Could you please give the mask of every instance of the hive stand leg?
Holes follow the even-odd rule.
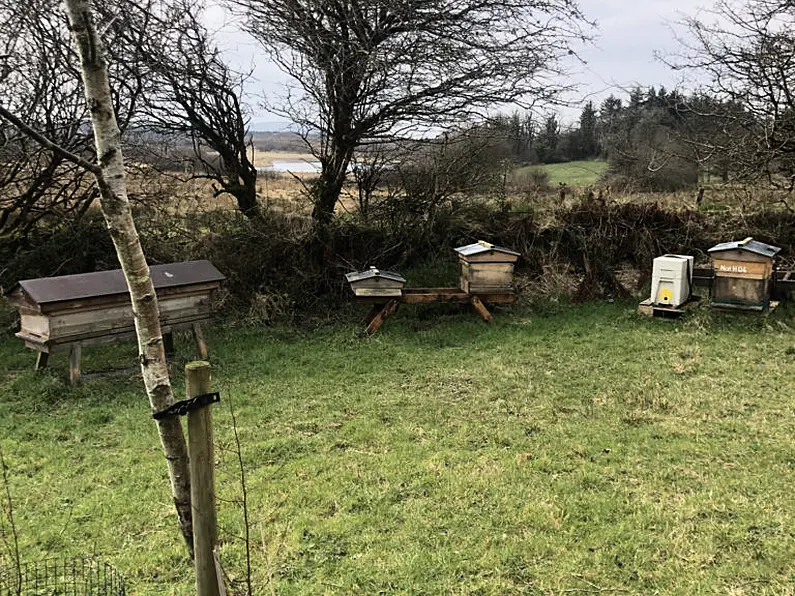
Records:
[[[192,326],[193,335],[199,354],[202,359],[206,359],[208,356],[208,350],[207,346],[201,326],[197,323]]]
[[[78,385],[80,381],[81,371],[80,372],[81,358],[81,346],[78,342],[71,345],[70,356],[70,384],[74,386]]]
[[[376,314],[367,326],[364,333],[367,336],[374,334],[382,325],[385,319],[396,311],[399,304],[399,300],[391,300]]]
[[[493,321],[493,317],[478,296],[471,296],[470,302],[474,309],[480,316],[485,322],[489,322]]]
[[[372,306],[370,310],[364,318],[364,322],[366,326],[369,326],[370,324],[381,311],[385,307],[385,303],[377,303]]]
[[[36,371],[40,371],[47,367],[49,356],[49,352],[38,352],[37,357],[35,368]]]
[[[167,360],[173,360],[175,353],[173,334],[172,332],[168,332],[163,334],[163,342],[165,354]]]

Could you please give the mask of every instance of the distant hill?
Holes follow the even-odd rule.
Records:
[[[254,117],[249,122],[249,128],[255,132],[289,132],[294,130],[295,126],[292,122],[281,120],[267,120]]]

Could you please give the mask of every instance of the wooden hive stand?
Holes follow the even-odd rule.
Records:
[[[479,240],[476,244],[456,248],[461,268],[459,287],[445,288],[404,288],[405,278],[396,273],[372,268],[362,271],[350,273],[345,276],[356,300],[372,304],[371,308],[365,317],[364,335],[371,335],[379,329],[387,318],[396,312],[400,304],[420,304],[447,303],[468,304],[486,322],[492,322],[493,316],[487,308],[488,304],[513,304],[517,299],[513,286],[513,271],[520,254]]]
[[[19,281],[9,292],[9,301],[20,312],[21,330],[15,335],[23,340],[27,347],[38,352],[36,370],[47,367],[50,353],[70,352],[70,380],[73,385],[80,381],[82,348],[134,340],[136,336],[132,307],[125,279],[121,270],[108,271]],[[150,267],[150,272],[158,298],[164,347],[167,355],[174,354],[173,331],[190,330],[202,359],[207,357],[207,346],[201,326],[211,319],[211,296],[225,278],[209,261],[194,261]]]

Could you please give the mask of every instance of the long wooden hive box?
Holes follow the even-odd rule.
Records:
[[[775,258],[781,249],[746,237],[743,241],[728,242],[714,246],[708,251],[712,258],[714,275],[711,304],[718,307],[757,310],[763,310],[768,307],[772,291]]]
[[[460,264],[460,288],[464,291],[471,294],[501,294],[513,292],[513,280],[514,266],[520,255],[517,252],[482,241],[456,248]]]
[[[43,352],[55,352],[68,349],[69,344],[78,343],[89,345],[111,343],[134,335],[135,331],[131,302],[122,270],[107,271],[19,281],[9,292],[8,299],[20,311],[21,329],[16,335],[25,341],[27,347]],[[211,294],[225,278],[209,261],[203,260],[152,266],[150,272],[157,295],[163,332],[190,328],[195,324],[209,320],[211,312]]]

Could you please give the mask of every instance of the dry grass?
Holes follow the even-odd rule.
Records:
[[[506,201],[514,206],[515,212],[533,211],[542,225],[553,225],[559,209],[569,209],[578,204],[591,193],[600,200],[617,204],[645,204],[654,203],[667,210],[697,209],[704,211],[720,211],[742,215],[761,207],[781,208],[786,205],[787,195],[781,191],[730,184],[716,184],[707,186],[701,204],[696,204],[698,189],[667,193],[635,192],[629,187],[611,186],[607,181],[597,181],[594,175],[591,185],[580,185],[573,182],[566,187],[562,197],[560,187],[540,192],[530,192],[517,188],[510,190]],[[234,198],[225,194],[215,197],[212,182],[203,180],[184,180],[180,174],[168,175],[132,171],[130,177],[131,195],[141,202],[155,201],[162,205],[162,196],[170,196],[169,211],[173,213],[190,213],[202,211],[234,211],[237,207]],[[258,191],[261,203],[268,209],[308,214],[311,209],[306,186],[317,175],[312,173],[294,175],[286,172],[269,172],[259,174]],[[298,152],[264,151],[254,149],[254,162],[257,167],[267,167],[278,161],[316,161],[311,154]],[[354,212],[358,209],[355,186],[349,182],[336,209],[342,213]],[[588,162],[602,167],[601,162]],[[569,171],[559,167],[560,172]]]
[[[314,162],[318,160],[310,153],[273,151],[262,151],[254,148],[254,158],[253,162],[256,167],[265,167],[272,166],[274,161],[303,161]]]

